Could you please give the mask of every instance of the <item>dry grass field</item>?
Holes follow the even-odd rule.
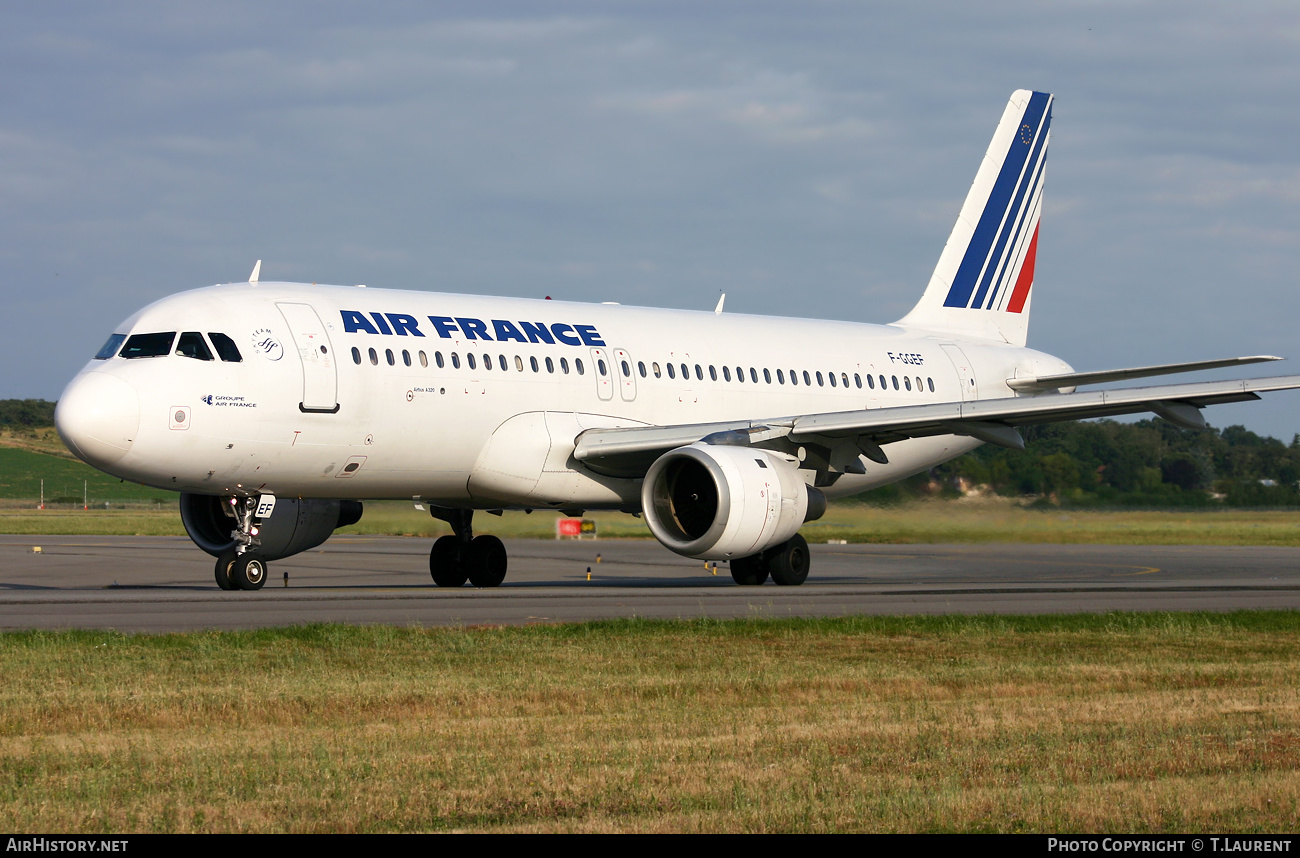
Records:
[[[425,629],[319,626],[275,631],[156,636],[97,633],[21,633],[0,637],[0,830],[50,832],[221,831],[300,832],[417,831],[823,831],[1294,832],[1300,813],[1300,616],[1290,612],[1224,615],[1112,615],[1039,618],[899,618],[777,621],[613,622],[516,628]]]

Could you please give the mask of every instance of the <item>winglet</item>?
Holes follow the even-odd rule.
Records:
[[[714,311],[716,315],[720,315],[723,311],[723,308],[725,300],[725,292],[721,294],[721,295],[718,303]]]
[[[258,259],[249,277],[249,283],[258,284],[260,272],[261,260]]]

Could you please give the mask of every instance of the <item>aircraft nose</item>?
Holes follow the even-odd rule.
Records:
[[[139,397],[134,387],[116,376],[100,372],[89,372],[78,376],[65,389],[56,407],[55,422],[58,433],[72,452],[89,464],[101,468],[122,459],[129,451],[139,429],[140,417]]]

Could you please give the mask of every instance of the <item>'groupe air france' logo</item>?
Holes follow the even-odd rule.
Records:
[[[253,332],[251,339],[255,350],[264,357],[272,361],[279,361],[283,355],[283,347],[270,329],[262,328]]]

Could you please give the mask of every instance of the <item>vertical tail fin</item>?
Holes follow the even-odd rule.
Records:
[[[1012,95],[928,285],[919,303],[897,325],[929,329],[955,336],[991,339],[1023,347],[1026,341],[1043,187],[1043,179],[1053,97],[1047,93],[1018,90]]]

